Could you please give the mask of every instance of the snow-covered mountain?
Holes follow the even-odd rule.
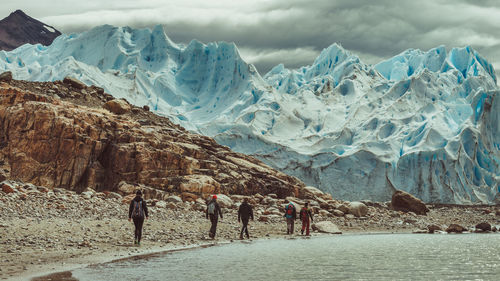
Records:
[[[122,97],[138,105],[146,105],[187,128],[215,138],[219,143],[230,146],[234,150],[256,156],[271,165],[331,193],[334,197],[349,200],[361,199],[388,200],[394,189],[406,190],[428,202],[457,203],[492,202],[499,197],[500,179],[500,109],[499,92],[493,67],[470,47],[452,49],[448,53],[443,46],[428,51],[410,50],[374,66],[364,64],[359,58],[335,44],[322,51],[312,65],[292,71],[279,64],[262,78],[253,66],[242,60],[235,45],[224,42],[204,44],[194,40],[186,46],[173,43],[159,25],[152,30],[101,26],[81,34],[61,35],[50,46],[26,45],[10,52],[0,52],[0,68],[13,71],[15,78],[40,81],[59,80],[70,74],[86,83],[99,85],[115,96]]]

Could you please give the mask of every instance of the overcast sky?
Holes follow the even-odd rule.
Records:
[[[273,66],[281,62],[292,68],[310,64],[322,49],[336,42],[357,55],[366,63],[376,63],[385,58],[393,56],[409,48],[429,49],[444,44],[447,48],[469,45],[476,49],[494,65],[498,76],[500,69],[500,1],[492,0],[421,0],[417,1],[361,0],[318,0],[314,1],[298,0],[180,0],[176,1],[146,0],[14,0],[2,0],[0,7],[0,19],[18,8],[64,33],[80,32],[102,24],[109,24],[117,26],[150,27],[156,24],[164,24],[167,35],[175,42],[186,43],[195,38],[204,42],[221,41],[236,42],[245,61],[256,65],[263,75]]]

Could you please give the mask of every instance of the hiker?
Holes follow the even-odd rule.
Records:
[[[306,230],[306,236],[310,236],[310,221],[313,221],[313,218],[311,210],[308,207],[309,203],[307,202],[306,202],[304,207],[302,208],[300,212],[299,217],[302,222],[301,234],[303,235],[304,233],[305,228]]]
[[[293,205],[291,201],[286,201],[288,202],[288,204],[285,208],[285,213],[284,217],[286,218],[287,226],[287,234],[288,234],[292,235],[294,232],[294,223],[296,219],[296,209],[294,205]]]
[[[135,198],[131,202],[129,208],[129,221],[133,220],[135,227],[134,240],[134,244],[140,245],[141,238],[142,234],[142,229],[145,218],[148,219],[148,211],[146,203],[143,199],[141,190],[137,190]]]
[[[211,225],[210,231],[209,233],[209,237],[213,239],[215,238],[217,225],[218,221],[218,217],[220,214],[220,218],[223,219],[222,213],[219,205],[216,200],[217,200],[217,196],[215,195],[214,194],[211,200],[207,205],[206,214],[206,218],[210,217]]]
[[[238,210],[238,222],[240,222],[240,219],[243,224],[240,234],[240,239],[243,239],[243,233],[245,232],[247,239],[249,239],[248,224],[250,218],[251,218],[253,222],[254,219],[252,207],[249,203],[248,205],[248,199],[244,197],[243,201]]]

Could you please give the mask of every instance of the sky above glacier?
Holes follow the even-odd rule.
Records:
[[[84,1],[64,0],[3,0],[0,9],[0,19],[17,9],[21,9],[29,15],[55,27],[65,33],[80,32],[102,24],[109,24],[117,26],[150,27],[156,24],[164,24],[167,35],[175,42],[186,43],[195,38],[203,42],[222,41],[236,42],[243,57],[247,62],[255,64],[262,74],[280,62],[291,68],[311,64],[320,51],[333,43],[338,43],[359,56],[365,63],[375,63],[395,55],[409,48],[429,49],[443,44],[449,48],[470,45],[486,57],[494,66],[498,75],[500,71],[500,1],[492,0],[428,0],[412,1],[370,0],[346,1],[324,0],[309,1],[305,0],[219,0],[215,1],[197,0],[170,1],[160,0],[88,0]]]

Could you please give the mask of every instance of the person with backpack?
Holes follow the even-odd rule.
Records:
[[[243,225],[240,234],[240,239],[243,239],[243,233],[245,232],[247,239],[249,239],[248,224],[250,218],[251,218],[253,222],[254,219],[252,207],[249,203],[248,205],[248,199],[244,197],[243,201],[238,210],[238,222],[242,221]]]
[[[308,207],[309,202],[306,202],[304,207],[302,208],[300,212],[299,217],[302,222],[301,234],[303,235],[304,234],[304,230],[306,230],[306,236],[310,236],[310,221],[313,221],[313,218],[311,210]]]
[[[296,219],[296,209],[292,202],[288,200],[288,204],[285,208],[285,213],[284,217],[286,218],[287,226],[287,234],[288,234],[292,235],[294,232],[294,223]]]
[[[213,239],[215,238],[217,225],[218,221],[218,217],[220,214],[220,218],[223,219],[222,213],[219,205],[216,200],[217,200],[217,196],[215,195],[214,194],[211,200],[207,205],[206,214],[206,216],[207,220],[210,216],[211,226],[209,233],[209,237]]]
[[[133,221],[135,226],[134,239],[134,244],[140,245],[141,238],[142,234],[142,229],[145,218],[148,219],[148,209],[145,200],[143,200],[141,190],[137,190],[135,198],[131,202],[129,208],[129,221]]]

